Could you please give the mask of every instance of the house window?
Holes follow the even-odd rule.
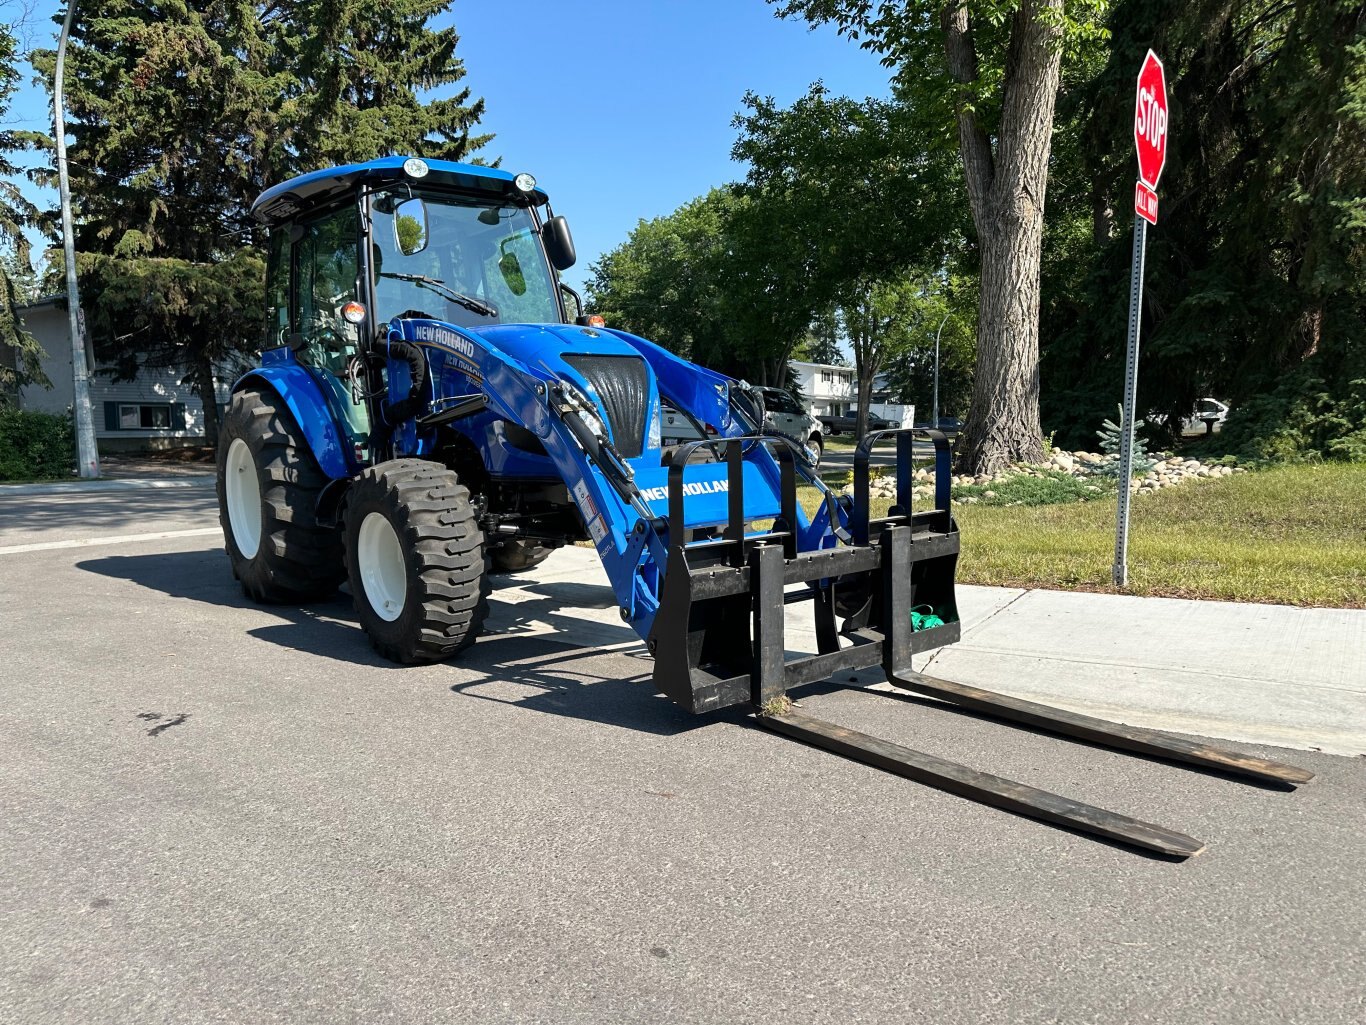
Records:
[[[170,406],[165,404],[151,405],[137,405],[121,404],[119,408],[119,429],[168,429],[170,425]]]
[[[184,406],[179,403],[139,403],[105,402],[105,430],[110,431],[135,430],[183,430],[185,426]]]

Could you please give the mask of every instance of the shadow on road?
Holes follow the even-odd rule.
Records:
[[[447,666],[402,667],[375,654],[358,624],[347,594],[302,606],[286,605],[260,606],[245,597],[230,572],[222,550],[100,557],[77,563],[80,570],[137,584],[176,599],[200,602],[220,608],[251,609],[274,617],[280,621],[246,630],[247,635],[292,650],[388,672],[432,672],[448,668],[463,678],[448,688],[453,694],[667,737],[719,721],[744,718],[741,713],[699,717],[687,713],[653,691],[649,680],[654,661],[642,650],[603,650],[638,641],[633,631],[621,624],[589,621],[564,614],[565,607],[601,608],[615,605],[610,588],[573,582],[519,583],[523,591],[541,595],[525,602],[498,602],[495,593],[489,631],[472,647],[456,656]]]

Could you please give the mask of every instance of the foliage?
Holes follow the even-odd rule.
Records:
[[[836,312],[832,309],[820,312],[808,329],[804,339],[798,343],[793,358],[814,363],[835,366],[848,366],[848,360],[839,344],[839,322]]]
[[[917,326],[909,332],[905,342],[890,354],[885,368],[891,392],[901,401],[915,404],[918,420],[929,422],[933,415],[935,347],[936,336],[939,340],[940,416],[963,415],[967,410],[975,361],[975,309],[977,304],[976,281],[965,273],[929,277],[918,299]]]
[[[1254,459],[1294,462],[1325,458],[1366,463],[1366,376],[1331,384],[1315,372],[1317,368],[1311,364],[1284,379],[1272,393],[1250,397],[1242,406],[1232,412],[1220,435],[1222,445]]]
[[[259,328],[264,301],[264,260],[255,250],[239,249],[220,262],[204,263],[165,257],[150,257],[134,260],[96,254],[78,255],[78,269],[84,284],[83,299],[90,310],[89,325],[95,338],[126,332],[111,366],[114,375],[129,378],[141,367],[194,368],[199,360],[208,360],[217,367],[230,362],[239,351],[237,339],[254,337]],[[190,384],[203,399],[200,381],[192,375]],[[155,337],[155,344],[141,340]]]
[[[799,267],[806,302],[818,310],[833,311],[840,330],[853,352],[857,383],[856,403],[860,417],[866,417],[874,380],[889,356],[910,343],[924,318],[924,298],[965,231],[964,209],[941,198],[955,193],[956,167],[948,155],[927,145],[917,133],[917,122],[905,105],[894,102],[833,97],[818,82],[790,108],[779,108],[771,98],[746,95],[746,111],[734,121],[741,132],[732,156],[750,164],[742,192],[791,235],[791,248],[803,255]]]
[[[1250,455],[1347,457],[1360,424],[1357,381],[1366,372],[1366,6],[1337,0],[1206,0],[1193,4],[1123,0],[1111,15],[1112,48],[1109,62],[1065,96],[1060,123],[1053,224],[1045,241],[1044,420],[1068,444],[1079,444],[1122,386],[1130,240],[1127,212],[1133,177],[1132,142],[1114,126],[1129,123],[1134,72],[1150,44],[1167,65],[1172,122],[1159,225],[1149,231],[1139,395],[1152,423],[1163,425],[1172,439],[1200,396],[1219,395],[1234,406],[1224,436]]]
[[[699,363],[739,376],[766,381],[758,372],[763,358],[739,332],[733,314],[739,304],[732,262],[743,257],[737,250],[735,214],[745,202],[730,188],[720,188],[681,207],[668,216],[639,222],[625,242],[590,266],[586,300],[591,310],[604,316],[608,323],[648,338]]]
[[[7,156],[21,146],[16,133],[0,128],[0,348],[11,350],[12,359],[0,360],[0,393],[27,383],[48,384],[40,365],[43,352],[36,340],[22,328],[18,307],[34,298],[32,292],[29,244],[23,229],[37,222],[38,212],[19,190],[17,180],[22,172]],[[10,25],[0,25],[0,124],[7,112],[19,78],[17,44]]]
[[[813,24],[833,23],[840,32],[882,55],[884,64],[895,69],[898,95],[930,153],[958,148],[981,261],[982,272],[973,401],[977,408],[964,433],[960,458],[973,471],[994,470],[1012,461],[1040,457],[1038,375],[1039,256],[1054,110],[1064,52],[1070,63],[1087,64],[1086,56],[1104,36],[1102,0],[997,0],[982,4],[907,2],[889,0],[773,0],[782,16],[801,17]]]
[[[75,461],[74,428],[70,417],[21,410],[0,400],[0,481],[57,479],[69,476]]]
[[[1118,409],[1117,422],[1107,419],[1103,421],[1101,430],[1095,432],[1103,452],[1117,458],[1102,465],[1099,471],[1106,476],[1118,477],[1121,471],[1120,457],[1124,449],[1124,414],[1122,404]],[[1138,433],[1148,425],[1141,419],[1135,422],[1131,452],[1131,476],[1143,476],[1158,463],[1148,455],[1145,439]]]

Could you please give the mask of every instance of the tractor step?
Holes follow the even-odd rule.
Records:
[[[1205,843],[1184,834],[958,764],[853,730],[814,718],[792,709],[780,714],[755,713],[754,720],[766,728],[958,796],[1025,816],[1176,858],[1192,857],[1204,851]]]

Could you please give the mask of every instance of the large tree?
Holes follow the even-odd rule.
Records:
[[[1073,42],[1097,37],[1096,15],[1104,8],[1103,0],[999,0],[975,5],[959,0],[936,3],[889,0],[772,0],[784,16],[800,16],[813,23],[829,23],[879,54],[896,70],[898,92],[932,136],[955,137],[980,254],[981,280],[977,361],[971,412],[959,453],[970,471],[991,472],[1014,460],[1043,458],[1043,442],[1039,415],[1038,326],[1040,259],[1053,118],[1064,50]]]
[[[853,353],[858,387],[858,435],[865,433],[874,380],[888,357],[903,344],[919,319],[926,283],[942,272],[953,251],[962,249],[964,205],[954,201],[958,174],[943,150],[930,146],[904,103],[832,97],[819,82],[789,108],[780,108],[770,99],[746,96],[746,110],[735,122],[742,132],[733,153],[749,165],[746,188],[791,237],[790,248],[804,255],[796,281],[811,310],[834,310]]]
[[[68,58],[68,146],[81,268],[90,277],[91,319],[101,351],[126,373],[139,365],[181,366],[204,403],[208,441],[216,441],[215,373],[220,362],[259,344],[240,316],[186,316],[183,300],[217,294],[259,295],[260,262],[241,253],[261,241],[245,214],[260,191],[302,170],[396,153],[458,159],[485,140],[469,134],[483,107],[455,86],[464,76],[453,29],[432,30],[427,23],[450,5],[438,0],[402,0],[381,4],[352,0],[281,0],[267,4],[231,0],[110,0],[78,11]],[[33,64],[50,80],[54,53],[37,52]],[[141,286],[149,288],[145,307],[120,300]]]

